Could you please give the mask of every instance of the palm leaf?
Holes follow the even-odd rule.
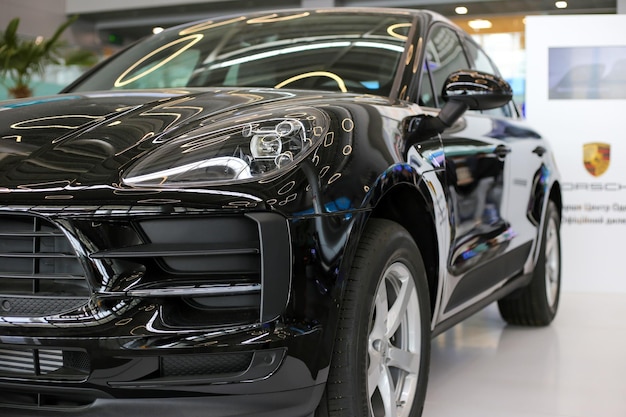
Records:
[[[49,39],[23,39],[18,36],[20,18],[15,18],[11,20],[4,31],[0,33],[0,77],[11,80],[15,87],[27,87],[34,74],[43,74],[46,65],[53,64],[59,64],[61,60],[60,50],[65,44],[60,38],[64,31],[77,20],[77,16],[73,16],[59,26]]]

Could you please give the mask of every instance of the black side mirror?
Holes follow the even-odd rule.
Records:
[[[509,84],[503,79],[495,75],[474,70],[460,70],[454,72],[448,76],[443,85],[442,97],[446,102],[438,117],[445,126],[451,126],[467,109],[476,110],[486,110],[496,108],[504,105],[512,99],[513,93]]]
[[[456,121],[467,109],[474,110],[487,110],[502,106],[509,102],[513,97],[513,91],[508,83],[498,76],[484,72],[471,70],[456,71],[449,75],[443,85],[443,90],[441,94],[446,103],[441,110],[438,117],[445,126],[452,126]]]
[[[442,97],[447,102],[436,117],[422,117],[417,125],[417,129],[413,131],[409,139],[407,148],[420,139],[442,133],[447,128],[452,126],[468,109],[475,110],[487,110],[503,106],[511,100],[513,93],[509,84],[499,76],[475,70],[458,70],[449,75],[443,84]]]
[[[487,110],[503,106],[512,99],[513,93],[509,84],[503,79],[495,75],[473,70],[459,70],[449,75],[444,83],[442,93],[443,99],[447,102],[460,102],[464,103],[472,110]]]

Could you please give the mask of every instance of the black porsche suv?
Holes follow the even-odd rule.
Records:
[[[96,67],[56,96],[0,102],[0,413],[4,416],[297,416],[421,416],[427,384],[431,338],[496,300],[507,323],[538,326],[551,323],[559,302],[561,197],[558,174],[549,144],[522,120],[511,100],[512,92],[489,58],[471,38],[442,17],[424,10],[338,8],[313,10],[302,9],[233,16],[171,28],[131,46]]]

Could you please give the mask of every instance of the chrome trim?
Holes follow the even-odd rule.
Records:
[[[166,288],[136,289],[123,292],[98,292],[97,296],[114,297],[136,297],[140,298],[155,297],[189,296],[193,297],[204,296],[233,295],[259,293],[261,292],[261,284],[249,284],[235,285],[225,284],[223,285],[217,284],[211,285],[195,286],[174,286]]]

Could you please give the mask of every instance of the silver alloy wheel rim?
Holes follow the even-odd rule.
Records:
[[[548,224],[546,229],[545,244],[545,275],[546,297],[549,306],[553,309],[557,301],[558,293],[560,282],[560,253],[558,232],[555,220],[551,216],[548,220]]]
[[[370,319],[370,331],[368,341],[368,354],[367,386],[371,417],[407,417],[411,410],[417,389],[420,361],[421,342],[420,311],[415,284],[410,270],[403,263],[397,262],[389,266],[384,272],[376,292]]]

